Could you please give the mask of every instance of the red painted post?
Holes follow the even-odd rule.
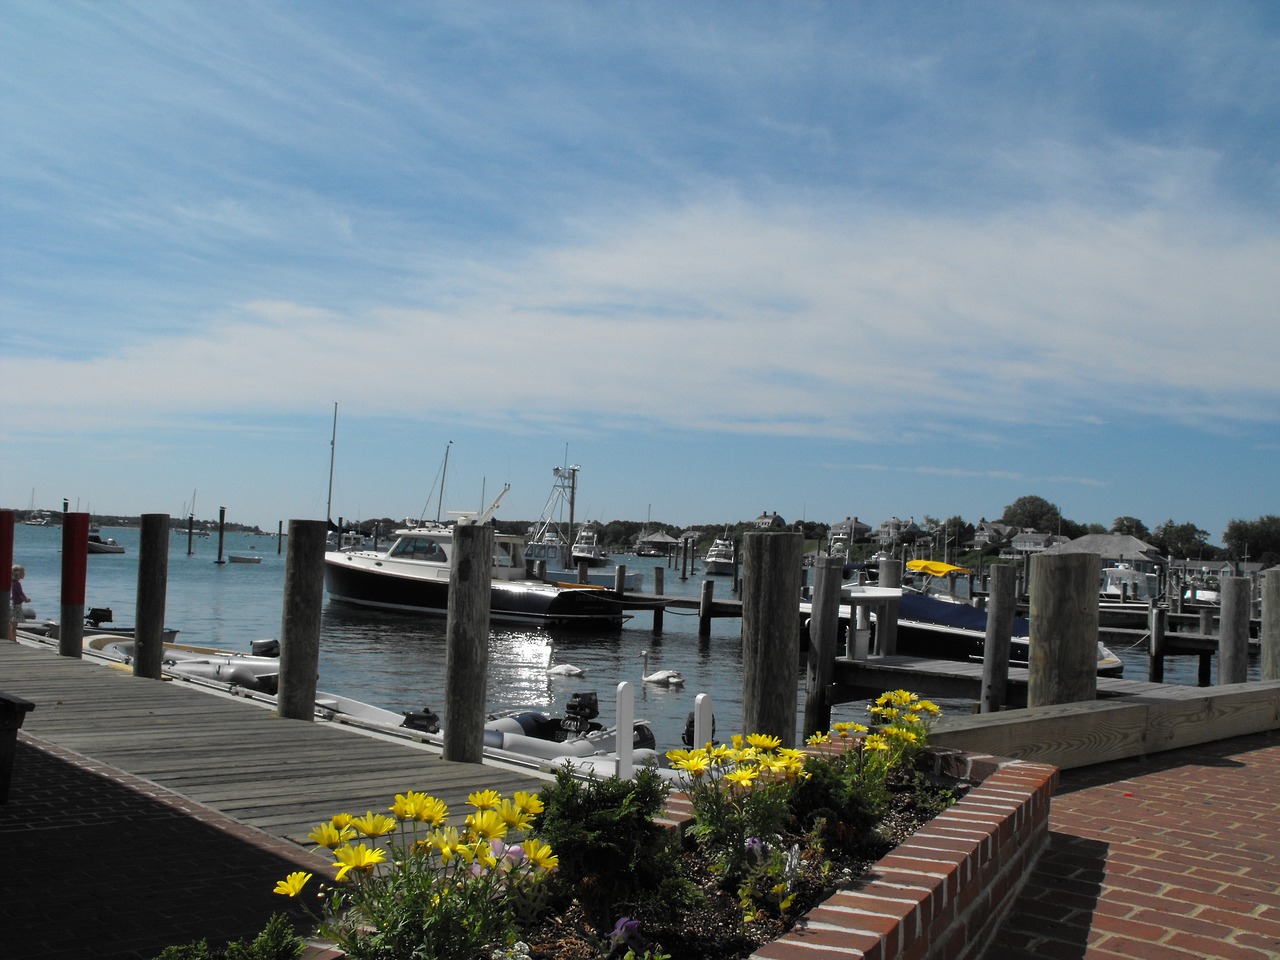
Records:
[[[15,514],[13,510],[0,510],[0,636],[10,637],[10,624],[12,619],[11,598]]]
[[[88,534],[90,517],[88,513],[64,512],[62,530],[61,603],[59,637],[59,653],[63,656],[81,658],[83,654],[85,596],[87,577]]]

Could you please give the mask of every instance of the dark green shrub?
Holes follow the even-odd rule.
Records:
[[[155,960],[295,960],[303,951],[304,943],[296,934],[292,924],[282,914],[275,914],[268,922],[262,931],[251,941],[232,941],[223,949],[211,947],[206,938],[190,944],[166,947]]]
[[[646,768],[638,771],[634,779],[579,780],[566,770],[558,771],[555,783],[541,791],[544,811],[536,817],[532,832],[552,846],[560,860],[554,880],[555,897],[563,902],[577,900],[593,923],[608,930],[618,917],[672,912],[691,902],[696,893],[683,876],[677,837],[654,822],[666,802],[670,788],[655,771]]]

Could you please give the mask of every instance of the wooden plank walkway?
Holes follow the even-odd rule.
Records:
[[[464,802],[470,792],[491,787],[503,794],[542,788],[547,779],[502,765],[450,763],[423,744],[370,734],[344,725],[283,719],[259,704],[174,681],[149,680],[90,661],[58,656],[54,650],[4,642],[0,647],[0,687],[37,704],[24,722],[22,731],[154,783],[276,837],[309,846],[306,836],[312,827],[336,813],[386,812],[395,795],[413,788],[442,798],[458,822],[468,812]]]

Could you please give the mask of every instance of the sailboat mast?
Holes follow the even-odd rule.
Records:
[[[452,441],[449,441],[446,448],[441,474],[440,495],[438,502],[436,522],[439,523],[441,519],[442,508],[446,482],[447,478],[447,464]]]
[[[334,402],[334,408],[333,423],[331,441],[331,458],[329,476],[327,511],[327,516],[328,526],[332,528],[332,494],[334,467],[336,448],[336,430],[338,414],[338,403]]]

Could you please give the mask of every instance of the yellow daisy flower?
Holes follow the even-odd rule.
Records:
[[[495,811],[499,818],[510,828],[522,831],[528,830],[532,823],[532,815],[513,800],[503,799]]]
[[[522,844],[527,859],[542,870],[550,870],[558,866],[558,858],[547,843],[535,838],[531,838]]]
[[[307,872],[297,871],[289,874],[285,879],[278,882],[273,892],[277,894],[292,897],[296,897],[313,875]]]
[[[529,814],[534,815],[541,813],[544,809],[544,805],[539,795],[530,793],[523,791],[516,791],[513,796],[514,803]]]
[[[382,863],[386,857],[384,851],[378,848],[372,848],[363,842],[355,846],[348,845],[333,851],[336,858],[335,866],[340,868],[336,876],[336,880],[342,880],[348,872],[354,870],[371,873],[378,863]]]
[[[348,825],[339,828],[332,821],[318,824],[308,835],[308,839],[319,847],[326,848],[332,850],[345,843],[355,835],[354,830]]]
[[[476,837],[485,840],[501,839],[506,835],[508,828],[497,811],[489,809],[480,809],[466,819],[465,826]]]
[[[370,811],[362,817],[353,818],[350,825],[362,835],[372,838],[386,835],[394,831],[397,826],[397,819],[381,814],[376,814]]]
[[[757,733],[747,735],[747,744],[760,750],[776,750],[781,744],[781,738],[777,736]]]
[[[474,792],[468,796],[467,803],[479,810],[490,810],[496,808],[501,799],[497,791],[490,789]]]

